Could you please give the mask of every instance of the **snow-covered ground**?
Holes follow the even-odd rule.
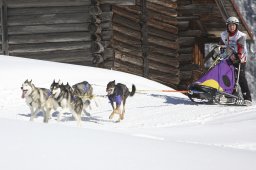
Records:
[[[159,91],[171,89],[165,86],[141,77],[115,71],[89,67],[35,60],[4,56],[0,56],[0,138],[0,170],[7,170],[42,170],[56,169],[67,170],[101,169],[122,170],[168,170],[172,169],[179,170],[256,170],[256,103],[249,107],[235,106],[197,105],[190,102],[186,96],[180,93],[165,93]],[[55,113],[48,124],[44,124],[40,113],[33,123],[29,121],[29,110],[21,96],[21,84],[27,79],[31,80],[36,86],[48,88],[54,79],[74,84],[85,80],[93,84],[95,94],[100,96],[106,94],[105,87],[108,82],[113,80],[126,84],[130,89],[132,84],[135,84],[138,91],[134,96],[127,99],[126,114],[124,120],[118,123],[108,119],[111,109],[108,99],[103,97],[98,97],[99,108],[92,104],[90,117],[83,115],[82,127],[77,127],[76,122],[72,119],[70,114],[65,115],[61,122],[57,122]]]

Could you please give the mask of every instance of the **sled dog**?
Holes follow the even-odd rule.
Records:
[[[50,95],[50,90],[45,88],[39,88],[34,85],[31,80],[29,81],[27,80],[22,84],[21,88],[22,92],[22,98],[25,98],[26,103],[29,107],[31,112],[30,121],[33,121],[36,115],[39,111],[42,111],[44,114],[44,122],[47,122],[48,120],[47,116],[45,112],[45,104],[48,99]]]
[[[54,80],[50,87],[53,99],[55,99],[58,104],[60,108],[58,116],[58,120],[59,122],[61,118],[64,113],[70,111],[77,122],[79,126],[81,123],[81,116],[82,112],[84,109],[84,105],[82,100],[79,96],[75,96],[71,87],[69,84],[63,85],[63,82],[61,85],[59,82],[55,82],[55,80]]]
[[[93,89],[92,85],[87,82],[88,81],[82,81],[84,82],[80,82],[73,85],[72,88],[75,96],[77,96],[81,97],[84,103],[84,108],[86,109],[91,103],[91,101],[94,97],[93,93]],[[97,105],[97,103],[95,100],[95,104]]]
[[[132,85],[132,91],[130,92],[126,85],[119,83],[115,84],[115,79],[114,81],[110,81],[107,85],[106,89],[107,95],[113,109],[112,113],[110,114],[109,119],[112,119],[114,115],[114,114],[118,114],[119,116],[118,122],[124,119],[125,109],[126,100],[128,96],[132,96],[135,94],[136,90],[136,89],[135,85]],[[114,104],[115,102],[115,106]]]

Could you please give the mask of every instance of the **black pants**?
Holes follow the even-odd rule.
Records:
[[[252,101],[250,91],[248,85],[248,84],[245,73],[246,63],[241,63],[240,65],[240,69],[239,84],[240,85],[244,100],[248,100]],[[238,66],[239,66],[238,64],[234,64],[234,65],[237,69],[236,70],[236,75],[238,71]]]

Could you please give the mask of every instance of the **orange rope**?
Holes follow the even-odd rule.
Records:
[[[137,92],[141,92],[139,91],[144,92],[149,91],[162,92],[175,92],[184,93],[188,93],[188,90],[137,90]]]

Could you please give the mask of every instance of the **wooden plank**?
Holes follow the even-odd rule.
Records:
[[[42,59],[52,61],[65,62],[69,62],[74,61],[72,62],[80,61],[84,61],[84,60],[93,62],[92,61],[92,59],[90,50],[58,50],[54,51],[43,51],[25,52],[10,52],[10,55],[22,57],[24,57],[36,59]]]
[[[179,21],[178,24],[179,31],[185,31],[189,29],[189,21]]]
[[[138,13],[133,13],[134,11],[129,8],[125,7],[127,8],[122,7],[122,8],[118,6],[114,6],[113,5],[112,10],[114,14],[112,15],[117,15],[115,14],[122,16],[131,20],[135,22],[139,23],[140,19],[139,18],[140,13],[139,15],[139,11],[138,9]]]
[[[86,5],[82,5],[80,6],[72,6],[54,7],[56,6],[51,7],[47,7],[43,6],[39,7],[21,8],[9,8],[8,11],[8,16],[31,15],[36,15],[53,14],[61,14],[78,13],[89,13],[89,7],[91,6]]]
[[[8,19],[8,26],[12,26],[33,25],[39,25],[58,24],[64,24],[83,23],[87,23],[91,21],[90,15],[87,13],[70,13],[66,14],[53,14],[35,15],[29,15],[21,16],[23,15],[15,16],[9,16]]]
[[[125,53],[118,50],[115,50],[115,59],[121,60],[122,62],[129,63],[134,65],[141,66],[142,68],[143,64],[143,59],[142,57],[138,57],[128,54],[130,53]]]
[[[130,35],[126,34],[123,32],[115,32],[115,30],[112,38],[114,42],[114,40],[116,40],[120,42],[122,42],[131,46],[137,47],[140,48],[141,46],[141,42],[139,38],[141,37],[131,37]]]
[[[161,73],[163,72],[154,71],[150,70],[149,74],[149,78],[152,80],[159,82],[163,84],[165,84],[169,86],[175,87],[175,85],[179,84],[180,80],[181,79],[177,76],[174,76],[174,75],[170,73],[166,74]]]
[[[183,47],[179,49],[179,53],[182,54],[192,54],[193,50],[193,47]]]
[[[113,48],[119,50],[123,52],[130,53],[133,55],[140,56],[142,56],[142,51],[140,47],[135,47],[128,44],[126,44],[122,42],[116,40],[112,42],[112,44]]]
[[[177,11],[178,10],[174,9],[160,5],[154,3],[148,2],[147,3],[147,8],[158,13],[164,14],[164,15],[172,17],[177,17]]]
[[[184,6],[180,6],[178,9],[178,11],[180,14],[184,14],[181,16],[192,15],[204,15],[204,14],[208,15],[208,14],[213,12],[214,10],[215,2],[211,3],[203,4],[205,3],[199,4],[193,4]]]
[[[66,33],[60,33],[42,34],[34,34],[16,35],[9,35],[9,44],[13,44],[38,43],[57,42],[64,42],[83,41],[89,41],[91,40],[90,36],[91,36],[89,32],[68,32]]]
[[[121,71],[128,73],[134,74],[136,75],[143,76],[143,72],[144,72],[142,67],[141,67],[124,62],[121,61],[117,59],[116,61],[115,59],[114,66],[114,70]]]
[[[148,60],[149,58],[149,62],[152,61],[158,62],[160,64],[164,64],[169,65],[176,68],[179,68],[179,60],[176,58],[171,57],[166,55],[156,55],[152,53],[149,53]]]
[[[181,66],[180,69],[182,71],[189,71],[201,69],[200,68],[198,64],[193,64],[189,63],[191,64],[186,64]]]
[[[137,48],[137,49],[133,47],[120,42],[114,41],[112,44],[114,52],[115,51],[117,50],[123,53],[126,53],[130,55],[138,57],[142,57],[142,52],[141,48]]]
[[[13,45],[9,45],[9,51],[12,52],[20,53],[27,52],[46,51],[50,51],[63,50],[77,50],[86,49],[86,50],[91,48],[91,42],[64,42],[60,43],[52,43],[34,44],[25,44]]]
[[[110,22],[103,22],[99,25],[102,27],[102,30],[112,30],[113,24],[113,23],[109,21]]]
[[[50,33],[67,32],[84,31],[88,31],[88,23],[85,23],[81,24],[65,24],[49,25],[45,25],[27,26],[21,26],[9,27],[8,29],[8,33],[9,35],[18,34],[28,34],[45,33]]]
[[[172,58],[177,58],[178,56],[178,50],[176,49],[166,48],[162,46],[154,45],[154,43],[151,47],[150,45],[150,52],[156,55],[166,55]]]
[[[113,24],[118,24],[118,25],[127,27],[134,30],[140,31],[141,27],[140,29],[140,26],[138,22],[135,22],[132,20],[123,16],[116,14],[113,16]]]
[[[124,5],[135,5],[135,0],[99,0],[100,4],[109,4]]]
[[[192,15],[193,16],[189,15],[191,16],[178,16],[177,19],[179,21],[185,21],[198,20],[200,19],[200,16],[196,16]]]
[[[106,60],[114,60],[114,53],[115,53],[113,48],[105,48],[103,54],[103,59]]]
[[[179,36],[184,37],[201,37],[202,35],[202,31],[200,30],[188,30],[186,31],[181,31],[179,32]]]
[[[111,30],[103,30],[101,33],[101,37],[103,41],[107,41],[111,40],[113,35],[113,31]]]
[[[164,15],[158,12],[148,9],[148,17],[152,19],[157,20],[164,23],[172,25],[177,25],[178,23],[177,18],[172,16],[171,17],[166,15]]]
[[[153,36],[148,36],[148,42],[151,44],[157,44],[155,45],[166,47],[166,48],[177,49],[179,48],[179,44],[175,41],[170,41],[159,37]]]
[[[153,19],[149,19],[147,22],[148,26],[162,30],[163,30],[170,33],[177,34],[178,34],[178,28],[179,27],[175,26],[161,22],[157,20]]]
[[[170,73],[174,75],[179,75],[180,70],[177,68],[169,66],[170,65],[161,64],[157,62],[149,62],[149,67],[150,69],[159,71],[163,73]]]
[[[74,6],[89,5],[91,4],[91,0],[42,0],[44,1],[40,0],[9,0],[7,1],[8,5],[8,8],[16,8],[33,7],[38,7],[59,6]]]
[[[180,46],[183,47],[193,46],[193,45],[195,42],[195,37],[180,37],[178,41]]]
[[[114,31],[128,35],[128,36],[140,39],[141,37],[141,33],[138,31],[133,30],[129,28],[119,25],[115,24],[113,24],[113,31]]]
[[[63,50],[47,51],[43,51],[25,52],[11,52],[10,54],[14,56],[18,56],[25,57],[39,59],[43,58],[46,59],[50,59],[55,57],[58,58],[62,58],[73,57],[75,58],[76,56],[91,57],[91,53],[90,50],[87,50],[82,49],[78,50]]]
[[[190,54],[181,54],[179,55],[179,59],[180,63],[188,63],[192,62],[193,53],[192,55],[192,53]]]
[[[148,29],[149,32],[147,33],[150,35],[162,38],[168,40],[172,41],[176,41],[178,39],[178,35],[176,34],[171,33],[163,30],[159,29],[149,26]]]
[[[177,2],[176,1],[164,0],[147,0],[147,1],[152,3],[155,4],[163,6],[169,8],[173,9],[177,9]]]
[[[100,15],[102,22],[111,21],[112,21],[113,16],[113,12],[102,12],[102,13],[101,17]]]

